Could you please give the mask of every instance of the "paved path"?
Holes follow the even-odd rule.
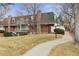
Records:
[[[68,32],[66,32],[62,39],[55,40],[46,42],[38,45],[33,48],[23,55],[24,56],[48,56],[50,50],[57,45],[70,41],[72,41],[72,37],[70,36]]]

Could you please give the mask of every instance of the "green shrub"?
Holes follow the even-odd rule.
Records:
[[[65,31],[63,29],[57,28],[53,30],[55,31],[54,32],[57,34],[63,34],[64,36]]]
[[[12,36],[12,32],[4,32],[4,36],[7,37]]]
[[[26,35],[30,32],[17,32],[17,36],[19,33],[20,36],[25,35]]]
[[[26,35],[30,32],[18,32],[15,34],[11,32],[4,32],[4,36],[6,37],[17,36],[18,36],[19,33],[20,36],[25,35]]]
[[[4,30],[0,30],[0,33],[4,33]]]

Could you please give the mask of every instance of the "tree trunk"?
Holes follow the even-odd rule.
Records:
[[[78,43],[79,45],[79,21],[75,23],[75,43]]]
[[[75,21],[74,19],[75,23],[74,26],[75,24],[75,33],[74,31],[75,37],[75,43],[79,44],[79,9],[77,4],[76,6],[77,12],[75,16]]]

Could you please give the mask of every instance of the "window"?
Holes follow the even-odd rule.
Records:
[[[27,24],[28,20],[28,18],[21,18],[20,21],[22,24]]]
[[[12,18],[12,23],[15,23],[15,18]]]
[[[28,31],[29,29],[27,25],[23,25],[21,29],[21,31]]]

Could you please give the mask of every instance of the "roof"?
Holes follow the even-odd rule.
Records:
[[[29,16],[31,20],[31,16],[33,15],[26,15],[28,16],[24,16],[12,17],[4,18],[3,22],[0,21],[2,23],[3,23],[4,26],[7,26],[10,19],[10,25],[15,25],[14,26],[21,24],[20,23],[21,20],[21,23],[26,24],[28,24],[29,20]],[[53,24],[54,23],[54,19],[52,17],[48,16],[48,13],[52,13],[53,12],[49,12],[47,13],[41,13],[41,18],[40,23],[43,24]],[[15,23],[13,24],[12,23],[12,19],[15,19]]]
[[[24,24],[28,24],[28,20],[26,19],[29,17],[25,16],[21,16],[17,17],[11,17],[5,18],[3,22],[4,24],[4,26],[8,26],[8,23],[10,19],[10,24],[11,26],[15,26],[20,25],[20,23]],[[14,23],[13,21],[12,18],[13,19],[15,19]]]

